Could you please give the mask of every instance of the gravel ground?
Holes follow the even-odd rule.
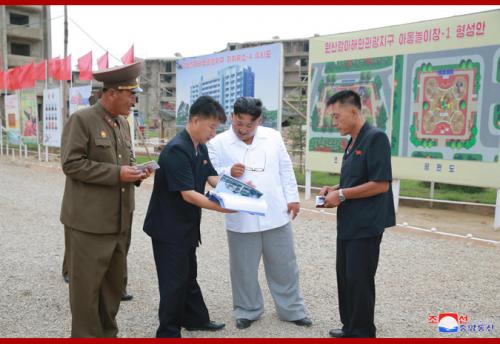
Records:
[[[377,282],[376,323],[379,337],[445,337],[467,336],[463,334],[439,334],[436,324],[428,324],[428,315],[436,315],[440,312],[456,312],[467,315],[472,322],[493,323],[495,327],[493,333],[480,332],[468,335],[475,337],[498,337],[500,324],[499,245],[483,244],[467,240],[422,234],[407,229],[396,228],[387,230],[382,243]],[[70,333],[70,316],[67,284],[63,283],[61,276],[61,266],[64,248],[63,227],[59,221],[59,213],[64,185],[64,177],[61,170],[0,158],[0,337],[68,337]],[[300,269],[301,285],[309,314],[315,324],[308,329],[278,320],[261,268],[260,276],[266,303],[266,310],[261,319],[245,330],[236,330],[232,316],[227,244],[223,216],[217,213],[204,212],[202,224],[203,246],[198,250],[199,280],[212,319],[225,322],[227,328],[217,333],[191,332],[182,331],[184,337],[326,337],[329,329],[339,326],[337,295],[335,272],[335,216],[314,213],[304,210],[294,222],[296,252]],[[132,244],[129,256],[129,290],[134,296],[133,301],[122,303],[118,317],[120,337],[153,337],[156,329],[158,294],[156,274],[149,237],[142,232],[142,226],[151,191],[151,185],[144,185],[137,191]],[[454,218],[444,218],[442,222],[451,222]]]

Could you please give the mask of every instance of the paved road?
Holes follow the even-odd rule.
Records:
[[[62,282],[60,271],[63,253],[63,228],[59,221],[59,212],[65,177],[58,169],[29,165],[0,157],[0,337],[67,337],[70,333],[70,316],[67,285]],[[498,270],[500,272],[499,245],[482,244],[462,239],[454,239],[395,228],[387,231],[383,239],[377,282],[376,326],[380,337],[454,337],[458,334],[440,335],[436,325],[428,324],[427,317],[442,312],[456,312],[467,315],[473,322],[492,323],[496,326],[493,334],[483,332],[471,336],[498,337],[500,324],[500,303]],[[325,337],[330,329],[339,325],[334,263],[335,259],[335,216],[304,211],[294,223],[296,245],[302,288],[310,316],[315,322],[311,328],[304,329],[278,320],[262,272],[260,276],[265,298],[266,310],[262,318],[248,329],[241,331],[235,328],[231,313],[231,293],[228,269],[228,256],[223,216],[205,211],[202,226],[203,245],[198,251],[199,279],[212,319],[227,322],[226,330],[216,333],[182,332],[185,337],[217,336],[228,337]],[[133,301],[122,304],[118,318],[121,337],[153,337],[157,323],[157,307],[158,297],[157,282],[150,241],[141,229],[152,186],[146,184],[137,191],[137,211],[134,219],[133,240],[129,256],[129,290],[135,296]],[[453,222],[453,216],[443,219],[448,223]]]

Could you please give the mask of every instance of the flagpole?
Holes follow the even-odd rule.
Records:
[[[37,110],[36,121],[36,131],[37,143],[37,147],[38,161],[41,162],[41,151],[40,144],[39,125],[39,115]],[[35,103],[37,102],[36,99],[37,95],[36,94],[36,83],[35,86]],[[42,112],[43,110],[43,106],[44,105],[42,104]],[[43,103],[43,100],[42,101],[42,102]],[[43,96],[42,98],[43,99]]]
[[[1,117],[0,120],[0,156],[3,156],[3,123]],[[2,72],[2,84],[6,86],[6,82],[4,70],[3,65],[1,66]],[[6,92],[7,91],[1,90],[4,91],[4,100],[5,100],[5,96]],[[5,114],[6,121],[6,125],[7,123],[7,116]],[[4,109],[5,111],[5,106]],[[5,103],[5,101],[3,102]]]
[[[21,160],[22,156],[22,148],[23,144],[22,135],[21,117],[22,115],[20,111],[21,110],[20,103],[20,90],[18,89],[13,92],[16,94],[17,102],[17,112],[19,115],[19,122],[20,130],[18,139],[19,141],[19,157]]]
[[[3,156],[3,123],[0,117],[0,156]],[[3,84],[6,88],[6,80],[5,75],[3,71],[3,64],[2,67],[2,72]],[[5,104],[5,100],[6,90],[2,90],[4,91],[4,102]],[[7,117],[5,114],[6,123],[7,125]],[[7,149],[7,156],[8,154],[8,147]],[[5,111],[5,106],[4,109]]]
[[[68,6],[64,5],[64,63],[66,63],[67,54],[68,38],[68,24],[67,7]],[[62,95],[62,102],[63,100],[62,108],[63,124],[68,117],[68,116],[66,96],[67,82],[66,81],[63,85],[61,81]],[[71,62],[70,65],[69,71],[71,75],[70,80],[72,83]]]
[[[48,60],[47,58],[45,69],[45,89],[43,90],[47,91],[48,89]],[[44,142],[45,154],[45,161],[48,162],[48,147],[45,143],[45,142],[44,138],[42,141]],[[45,106],[43,106],[43,122],[44,128],[43,133],[45,133],[46,118],[45,113]],[[46,100],[44,95],[43,100],[43,105],[47,105],[45,103]],[[46,93],[48,92],[43,92]],[[43,138],[43,134],[42,137]]]

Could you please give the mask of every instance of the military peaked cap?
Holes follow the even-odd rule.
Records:
[[[93,72],[93,75],[96,80],[103,83],[103,88],[108,89],[112,88],[118,90],[129,90],[135,93],[144,91],[139,87],[138,79],[137,79],[140,73],[142,62],[141,61],[126,65],[114,67]]]

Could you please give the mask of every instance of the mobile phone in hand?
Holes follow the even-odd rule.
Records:
[[[160,168],[160,167],[157,162],[152,160],[153,161],[149,161],[142,164],[136,165],[135,167],[140,170],[143,171],[148,168],[152,169],[150,170],[155,170]]]
[[[323,208],[324,206],[325,201],[325,197],[323,196],[316,196],[316,208]]]

